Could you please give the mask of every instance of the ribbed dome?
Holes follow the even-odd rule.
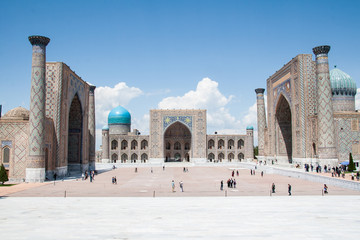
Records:
[[[101,129],[107,131],[109,130],[109,127],[106,125]]]
[[[26,109],[22,107],[17,107],[7,112],[2,118],[4,119],[21,120],[29,120],[29,110]]]
[[[347,74],[339,69],[335,67],[335,68],[330,71],[330,76],[332,92],[333,95],[346,95],[355,96],[357,91],[357,89],[355,81]]]
[[[247,126],[246,130],[253,130],[253,126]]]
[[[129,112],[124,108],[122,106],[118,106],[112,110],[111,111],[108,116],[108,123],[109,125],[124,124],[131,124],[131,116]]]

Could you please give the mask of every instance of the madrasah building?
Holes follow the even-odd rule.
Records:
[[[257,107],[258,143],[259,159],[263,161],[271,161],[283,164],[297,164],[302,165],[306,163],[335,166],[348,159],[351,152],[355,161],[360,159],[360,114],[355,108],[356,83],[350,76],[336,67],[329,72],[328,55],[331,46],[320,46],[313,48],[316,60],[312,60],[312,54],[299,54],[286,64],[274,74],[268,78],[266,83],[267,99],[267,107],[265,111],[264,93],[266,89],[260,88],[256,89]]]
[[[14,108],[1,117],[0,112],[0,161],[4,166],[11,181],[41,182],[47,179],[53,179],[54,175],[61,176],[83,172],[87,170],[95,169],[95,106],[94,93],[95,87],[83,80],[63,62],[46,62],[46,47],[51,39],[41,36],[30,36],[29,40],[32,46],[32,56],[30,102],[30,110],[20,107]]]
[[[176,162],[204,163],[207,162],[234,162],[249,161],[253,160],[254,155],[253,150],[254,146],[253,141],[253,127],[247,127],[245,135],[225,135],[219,134],[207,135],[207,131],[206,110],[150,110],[150,131],[149,135],[141,135],[137,129],[131,130],[131,115],[125,108],[118,106],[111,111],[108,116],[108,125],[102,129],[102,149],[98,153],[100,161],[104,163],[153,163]]]

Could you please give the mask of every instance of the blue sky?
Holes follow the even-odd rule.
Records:
[[[0,102],[3,106],[3,114],[17,106],[29,107],[31,72],[31,46],[27,39],[28,35],[43,35],[52,39],[47,48],[47,61],[59,61],[64,62],[86,81],[96,85],[97,123],[98,133],[106,121],[106,116],[113,106],[122,105],[132,113],[132,127],[137,128],[144,134],[148,133],[148,114],[150,109],[165,108],[208,108],[208,134],[215,131],[226,133],[245,133],[246,125],[253,125],[256,129],[255,88],[261,87],[266,88],[266,79],[299,53],[312,53],[312,47],[325,44],[332,46],[329,56],[330,66],[336,65],[351,76],[360,88],[360,50],[359,46],[360,32],[360,1],[216,1],[206,0],[176,1],[164,0],[124,1],[32,1],[0,0],[0,7],[0,90]],[[97,146],[101,144],[98,137]]]

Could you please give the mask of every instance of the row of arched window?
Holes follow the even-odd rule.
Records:
[[[173,149],[176,150],[181,150],[182,148],[182,146],[180,142],[175,142],[174,146],[173,144]],[[166,150],[171,150],[171,144],[170,142],[166,142],[165,146]],[[184,150],[190,150],[190,143],[186,142],[184,145]]]
[[[219,153],[221,154],[218,154],[218,156],[217,160],[221,161],[225,159],[225,155],[223,153]],[[231,161],[235,159],[235,155],[233,153],[229,153],[231,154],[228,154],[228,161]],[[211,152],[208,156],[208,160],[211,160],[209,161],[215,160],[215,155],[212,153]],[[239,161],[242,161],[244,159],[244,155],[243,153],[239,153],[238,156],[237,155]]]
[[[129,160],[128,157],[128,155],[124,153],[124,154],[121,155],[121,163],[124,163]],[[132,154],[130,159],[132,163],[133,162],[136,163],[139,159],[138,160],[138,155],[134,153],[135,154]],[[112,162],[116,163],[119,159],[118,160],[118,155],[115,153],[111,155]],[[143,162],[146,162],[148,159],[148,155],[144,153],[145,154],[142,154],[140,159],[142,163]]]
[[[118,148],[118,141],[116,140],[112,140],[111,143],[111,150],[117,150]],[[134,140],[132,141],[131,142],[131,146],[130,144],[131,150],[137,150],[138,148],[138,141]],[[141,143],[140,148],[141,146],[141,150],[146,150],[148,147],[148,141],[146,140],[142,140]],[[123,140],[122,142],[121,140],[121,150],[126,150],[128,147],[128,142],[127,140]]]
[[[227,146],[225,146],[225,141],[223,139],[219,139],[217,143],[217,149],[226,149],[224,148],[231,149],[235,149],[235,141],[232,139],[228,140],[227,142]],[[215,149],[215,141],[212,139],[211,138],[208,142],[208,149]],[[241,139],[237,141],[237,149],[242,149],[244,146],[244,140]]]

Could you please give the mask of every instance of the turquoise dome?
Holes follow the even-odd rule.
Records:
[[[253,130],[253,126],[247,126],[246,130]]]
[[[125,124],[131,124],[131,116],[129,112],[124,108],[122,106],[118,106],[112,110],[111,111],[108,116],[108,125]]]
[[[109,130],[109,128],[106,124],[102,129],[103,130]]]
[[[332,92],[333,95],[346,95],[355,96],[357,91],[357,89],[355,81],[347,74],[339,69],[335,67],[335,68],[330,71],[330,77]]]

